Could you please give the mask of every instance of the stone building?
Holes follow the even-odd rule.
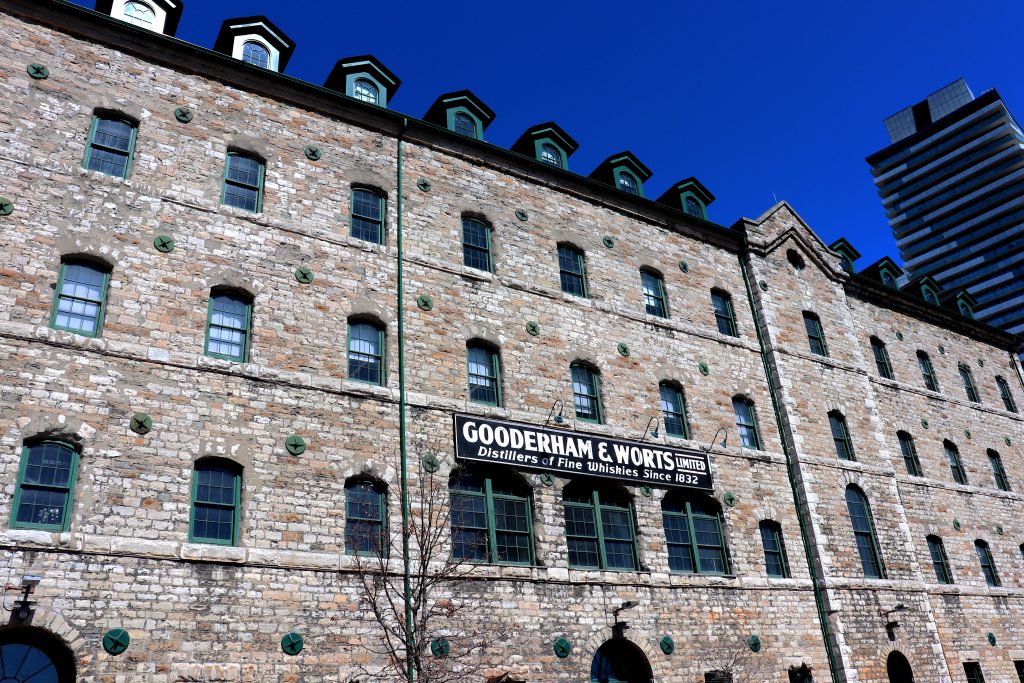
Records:
[[[495,113],[468,90],[442,95],[421,120],[386,108],[401,80],[371,55],[339,60],[323,87],[282,76],[293,41],[263,16],[227,20],[212,51],[172,38],[182,7],[173,0],[106,0],[94,12],[57,0],[0,0],[2,170],[0,184],[0,471],[8,625],[0,629],[0,681],[348,681],[381,678],[380,630],[362,585],[367,558],[385,549],[397,575],[415,555],[385,540],[404,525],[400,480],[408,476],[412,519],[422,519],[429,500],[412,493],[437,480],[452,530],[432,571],[453,557],[470,561],[428,599],[437,612],[428,642],[464,681],[977,681],[1023,681],[1024,429],[1016,407],[1024,396],[1015,338],[963,315],[959,292],[889,287],[897,267],[887,259],[855,272],[856,249],[844,240],[826,246],[785,202],[726,228],[704,219],[713,195],[694,177],[673,184],[655,202],[643,196],[651,172],[629,151],[612,155],[587,177],[567,170],[578,143],[554,122],[530,127],[509,151],[482,140]],[[469,638],[488,640],[489,647],[465,656]]]

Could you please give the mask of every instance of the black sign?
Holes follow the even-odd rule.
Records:
[[[456,414],[454,418],[454,433],[457,459],[500,464],[572,475],[587,475],[637,483],[695,488],[709,490],[713,488],[708,458],[703,451],[668,447],[661,444],[626,441],[566,430],[544,428],[524,424]]]

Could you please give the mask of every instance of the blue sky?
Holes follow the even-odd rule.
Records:
[[[898,256],[864,157],[888,144],[882,119],[962,76],[976,93],[995,87],[1019,119],[1024,119],[1024,80],[1020,75],[1020,28],[1024,23],[1024,4],[1018,0],[959,1],[861,0],[856,3],[808,2],[565,2],[522,0],[512,3],[363,3],[316,0],[187,0],[177,37],[210,48],[223,19],[264,13],[294,40],[298,46],[286,73],[321,85],[337,58],[373,53],[404,81],[390,107],[419,118],[440,93],[468,87],[498,114],[485,137],[492,143],[509,147],[528,126],[553,119],[581,144],[569,166],[585,176],[607,155],[629,148],[655,173],[644,189],[653,198],[676,180],[695,175],[717,196],[708,217],[728,226],[741,217],[756,217],[779,199],[786,199],[827,242],[846,235],[864,255],[859,268],[886,254]]]

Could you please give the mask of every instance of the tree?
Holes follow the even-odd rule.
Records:
[[[753,652],[748,637],[735,637],[731,636],[708,643],[701,654],[701,658],[708,673],[705,678],[708,683],[767,683],[778,675],[772,671],[769,660],[759,652]]]

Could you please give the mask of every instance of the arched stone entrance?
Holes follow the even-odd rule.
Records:
[[[653,672],[650,664],[642,649],[625,638],[614,638],[603,643],[595,654],[592,661],[590,679],[591,683],[651,683],[653,679]]]
[[[914,683],[913,674],[909,662],[901,652],[894,650],[889,655],[887,659],[887,670],[889,683]]]
[[[11,626],[0,629],[0,683],[76,683],[76,671],[73,653],[63,641],[46,630],[32,627]]]

